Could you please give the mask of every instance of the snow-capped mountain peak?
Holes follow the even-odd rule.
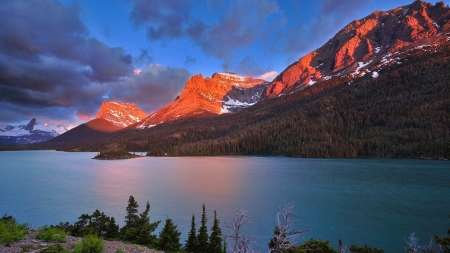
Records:
[[[321,47],[304,56],[289,66],[273,80],[263,94],[263,99],[267,98],[276,97],[303,89],[318,82],[328,80],[335,76],[348,76],[352,78],[357,78],[369,73],[368,69],[378,71],[388,64],[402,64],[396,60],[399,55],[417,47],[434,45],[444,43],[450,40],[450,8],[441,1],[434,5],[421,1],[414,1],[413,3],[387,11],[377,11],[359,20],[355,20],[340,30],[337,34]],[[378,72],[372,75],[378,77]]]
[[[62,125],[54,126],[46,123],[38,122],[34,117],[27,125],[13,126],[4,124],[0,124],[0,143],[22,143],[20,144],[28,143],[32,143],[45,141],[55,137],[68,131],[68,126]]]

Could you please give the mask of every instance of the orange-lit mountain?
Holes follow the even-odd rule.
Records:
[[[102,118],[110,122],[115,125],[123,128],[138,122],[147,117],[148,115],[144,112],[137,106],[134,104],[128,103],[112,102],[108,102],[104,101],[96,117],[96,119]]]
[[[269,83],[261,79],[239,76],[233,73],[228,72],[226,73],[216,73],[209,77],[204,78],[201,74],[195,75],[187,81],[184,89],[178,97],[170,104],[149,116],[135,126],[139,129],[151,127],[168,121],[175,120],[181,117],[194,116],[209,114],[219,114],[235,112],[252,105],[259,101],[264,90]]]
[[[81,143],[88,142],[104,138],[129,126],[139,121],[148,116],[140,108],[133,104],[117,102],[108,102],[104,101],[95,119],[91,120],[72,129],[48,141],[47,143],[67,144],[72,143]]]
[[[369,73],[368,69],[377,70],[388,62],[395,62],[396,54],[415,47],[433,44],[448,40],[450,33],[450,8],[440,1],[435,5],[417,0],[411,4],[388,11],[377,11],[366,17],[352,22],[341,30],[322,47],[302,57],[296,62],[289,66],[273,80],[265,91],[263,97],[274,97],[300,89],[320,81],[327,80],[334,76],[342,76],[351,74],[355,77]],[[371,73],[376,77],[379,73]]]

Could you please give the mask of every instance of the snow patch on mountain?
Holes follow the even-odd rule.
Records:
[[[0,143],[21,143],[19,144],[33,143],[45,141],[60,135],[68,131],[68,127],[62,124],[56,126],[36,121],[37,120],[33,118],[28,125],[13,126],[4,124],[0,124]]]

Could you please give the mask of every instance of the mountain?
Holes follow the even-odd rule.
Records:
[[[128,128],[110,137],[77,147],[76,150],[91,151],[105,150],[109,147],[122,148],[126,150],[147,151],[148,155],[159,156],[166,154],[170,156],[214,155],[268,155],[304,157],[394,157],[436,159],[450,159],[450,41],[441,44],[424,48],[414,48],[396,58],[401,64],[394,64],[381,70],[377,79],[367,74],[360,77],[342,76],[319,82],[300,91],[269,99],[265,99],[245,110],[219,115],[210,115],[193,120],[189,118],[166,122],[157,126],[140,130]],[[72,146],[65,150],[75,150]]]
[[[108,136],[124,128],[120,126],[118,126],[103,118],[97,118],[85,123],[80,125],[44,143],[44,144],[53,148],[59,149],[68,145],[84,143],[88,143],[92,141],[99,140]]]
[[[231,80],[225,83],[228,87],[218,86],[222,82],[213,79],[240,79],[229,73],[218,74],[210,78],[203,78],[200,74],[191,78],[179,98],[163,109],[143,120],[105,137],[82,145],[67,145],[64,150],[97,151],[112,148],[122,148],[126,150],[147,151],[149,155],[187,156],[192,155],[271,155],[301,157],[397,157],[435,159],[450,159],[450,55],[449,8],[440,3],[433,5],[416,0],[413,4],[385,12],[376,12],[361,20],[352,22],[342,30],[325,45],[291,65],[263,90],[262,99],[245,109],[232,113],[224,113],[225,98],[232,93]],[[40,144],[35,144],[35,148],[41,148]]]
[[[224,73],[214,73],[211,78],[208,77],[204,78],[201,74],[195,75],[187,81],[185,87],[179,96],[170,104],[149,116],[136,125],[137,129],[149,128],[165,122],[171,121],[187,117],[196,117],[208,115],[217,115],[225,113],[237,112],[254,104],[259,101],[264,90],[268,84],[265,80],[239,76],[235,73],[228,72]]]
[[[140,121],[148,116],[145,112],[142,111],[139,107],[134,104],[129,103],[111,102],[104,101],[96,117],[96,119],[102,118],[110,122],[115,125],[123,128],[133,124]]]
[[[15,126],[0,124],[0,143],[16,143],[21,144],[41,142],[48,140],[66,132],[69,129],[64,125],[60,125],[54,126],[44,123],[38,122],[34,117],[27,125]]]
[[[435,5],[417,0],[411,4],[388,11],[377,11],[362,19],[351,22],[320,48],[302,57],[288,67],[273,80],[263,94],[263,98],[275,97],[284,94],[312,85],[317,82],[327,80],[335,76],[347,76],[358,77],[367,73],[370,68],[376,71],[381,69],[390,62],[396,63],[397,53],[416,47],[437,44],[448,40],[450,32],[450,10],[443,2],[439,2]],[[377,77],[378,72],[372,74]]]
[[[117,102],[110,102],[104,101],[101,106],[95,119],[92,120],[80,125],[61,135],[49,141],[47,145],[58,145],[57,148],[64,147],[65,145],[85,143],[105,138],[118,131],[119,131],[128,126],[138,122],[148,116],[147,114],[134,104]]]

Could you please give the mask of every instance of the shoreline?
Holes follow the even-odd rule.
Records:
[[[81,242],[82,238],[78,237],[68,236],[66,238],[66,242],[48,242],[41,240],[35,238],[36,230],[28,230],[28,234],[21,240],[11,243],[10,247],[0,244],[0,253],[21,253],[25,252],[34,253],[39,253],[44,251],[48,246],[59,245],[71,252],[73,249],[75,244]],[[122,242],[123,241],[113,241],[103,240],[105,247],[102,253],[116,253],[116,250],[120,248],[127,253],[133,253],[137,252],[144,253],[164,253],[163,251],[159,251],[145,247],[145,246]]]

